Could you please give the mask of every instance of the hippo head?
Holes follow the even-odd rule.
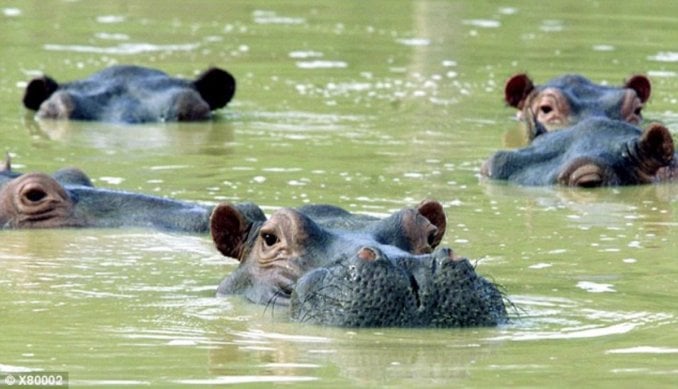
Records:
[[[669,129],[659,124],[650,124],[644,131],[625,122],[599,118],[589,118],[578,123],[572,127],[561,131],[544,134],[528,146],[518,150],[500,151],[494,154],[481,168],[481,174],[494,179],[503,180],[525,185],[546,185],[557,184],[569,186],[590,187],[645,184],[655,181],[655,175],[659,169],[670,165],[674,156],[674,145]]]
[[[543,85],[535,86],[530,78],[525,74],[519,74],[511,77],[505,85],[505,100],[507,104],[519,110],[518,117],[525,123],[529,140],[534,139],[544,131],[551,131],[571,126],[585,118],[595,116],[623,121],[633,124],[639,124],[642,119],[642,110],[651,93],[651,85],[649,79],[642,75],[634,75],[620,87],[612,87],[595,84],[580,75],[567,75],[556,78]],[[534,126],[535,121],[541,123],[541,127]]]
[[[282,209],[277,211],[268,219],[247,217],[229,204],[218,205],[211,215],[211,231],[216,247],[225,255],[240,260],[240,266],[220,284],[217,293],[221,295],[241,294],[255,303],[291,305],[293,319],[321,324],[356,326],[409,326],[434,325],[433,315],[454,315],[448,309],[455,309],[457,298],[460,304],[472,301],[456,295],[441,296],[453,290],[469,292],[468,296],[474,296],[475,280],[469,284],[465,277],[453,276],[446,268],[457,266],[458,260],[447,250],[434,250],[444,235],[446,219],[441,205],[434,201],[425,201],[416,208],[406,208],[384,219],[362,218],[334,207],[322,206],[318,208]],[[354,298],[363,300],[352,306],[365,308],[363,313],[352,311],[351,315],[367,315],[370,319],[362,320],[355,317],[340,321],[337,315],[327,315],[321,312],[337,312],[342,309],[348,314],[349,309],[333,303],[339,303],[349,297],[344,289],[361,288],[370,285],[371,293],[355,293]],[[468,320],[440,320],[440,325],[450,326],[454,325],[497,324],[498,320],[476,317]],[[485,292],[492,297],[491,306],[502,306],[500,316],[506,318],[501,296],[491,284],[487,282]],[[329,212],[333,217],[319,217],[319,210]],[[374,307],[377,295],[385,305]],[[385,306],[398,306],[400,310],[386,311]],[[436,287],[445,287],[444,291],[432,292]],[[471,268],[469,273],[481,280]],[[484,307],[470,308],[485,312]],[[457,285],[460,289],[453,289],[450,285]],[[490,301],[482,300],[482,304],[487,305]]]
[[[79,220],[75,217],[74,208],[74,203],[62,184],[52,177],[41,173],[32,173],[19,176],[8,182],[0,188],[0,227],[9,228],[40,228],[79,227],[85,224],[83,220]],[[77,175],[74,171],[70,174]]]
[[[235,92],[235,79],[229,72],[218,68],[210,68],[192,81],[171,77],[161,71],[135,66],[120,65],[108,68],[91,76],[84,80],[60,84],[49,76],[44,76],[31,80],[27,85],[23,99],[24,107],[37,111],[38,118],[88,120],[129,123],[136,123],[166,121],[184,121],[203,120],[209,118],[211,111],[225,106],[232,98]]]
[[[31,173],[23,174],[12,171],[10,166],[0,170],[0,228],[17,229],[79,227],[142,227],[173,231],[194,232],[206,232],[211,208],[170,199],[102,188],[95,188],[88,176],[77,168],[64,168],[50,175],[42,173]],[[253,207],[249,202],[235,206],[244,214],[248,214]]]

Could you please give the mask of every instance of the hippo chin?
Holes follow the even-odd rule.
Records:
[[[667,128],[657,123],[651,124],[643,130],[625,122],[601,118],[588,118],[569,128],[554,132],[545,133],[528,146],[517,150],[499,151],[482,165],[481,174],[493,179],[509,181],[516,184],[537,186],[558,184],[568,186],[588,187],[634,185],[652,183],[664,178],[675,177],[674,146],[672,136]]]
[[[82,227],[140,227],[179,232],[207,232],[211,208],[199,205],[158,197],[94,187],[86,174],[79,169],[71,168],[59,170],[51,176],[43,173],[33,173],[23,174],[12,171],[8,160],[4,169],[0,170],[0,228],[14,229]],[[246,203],[235,206],[242,214],[257,218],[258,207]]]
[[[217,291],[218,295],[241,294],[254,303],[289,306],[292,320],[328,325],[356,327],[390,326],[395,327],[439,327],[492,326],[507,322],[507,315],[502,295],[494,285],[477,274],[467,260],[456,257],[450,249],[435,249],[442,239],[446,226],[446,219],[441,203],[425,200],[416,208],[405,208],[384,219],[352,214],[340,208],[324,205],[278,210],[268,218],[246,216],[231,204],[221,204],[214,209],[210,222],[212,237],[219,251],[240,261],[239,267],[221,282]]]
[[[651,87],[649,79],[642,75],[633,75],[620,87],[608,86],[596,84],[579,75],[566,75],[553,79],[542,85],[534,85],[533,81],[525,74],[518,74],[511,77],[505,84],[505,102],[510,106],[518,109],[518,117],[525,125],[527,140],[531,141],[543,133],[572,126],[588,117],[598,117],[618,120],[637,125],[642,121],[642,109],[650,97]],[[534,126],[537,121],[542,126]]]
[[[51,119],[67,119],[127,123],[163,122],[168,121],[192,121],[209,119],[211,111],[224,107],[232,98],[235,92],[235,78],[225,70],[217,68],[210,68],[193,80],[188,80],[172,77],[158,70],[136,66],[120,65],[110,67],[92,75],[87,79],[60,84],[49,76],[35,78],[28,83],[22,102],[26,108],[37,111],[36,117]]]

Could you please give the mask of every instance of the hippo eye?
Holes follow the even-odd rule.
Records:
[[[639,107],[634,110],[634,114],[638,116],[641,116],[642,112],[642,107]]]
[[[24,194],[24,196],[28,201],[33,202],[38,202],[46,197],[47,195],[43,190],[39,189],[31,189]]]
[[[262,233],[261,236],[267,246],[272,246],[279,242],[279,241],[278,237],[274,234],[270,233]]]

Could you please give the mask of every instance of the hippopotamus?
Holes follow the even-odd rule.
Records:
[[[458,256],[449,248],[437,248],[446,230],[446,218],[442,205],[435,200],[425,200],[415,208],[405,208],[385,218],[354,214],[330,204],[278,209],[268,218],[247,216],[236,207],[227,203],[216,206],[210,218],[210,231],[217,249],[224,255],[239,260],[239,266],[218,285],[217,296],[240,295],[255,303],[288,307],[291,320],[324,325],[354,327],[442,327],[495,326],[508,321],[502,293],[496,286],[478,274],[468,260]]]
[[[517,117],[524,123],[528,142],[545,132],[569,127],[588,117],[603,117],[639,125],[642,120],[642,110],[651,93],[651,83],[645,75],[633,75],[620,87],[598,85],[580,75],[572,74],[555,78],[542,85],[535,85],[526,74],[518,74],[511,77],[505,84],[505,102],[518,110]],[[542,126],[534,126],[534,122],[539,122]]]
[[[626,122],[599,117],[591,117],[581,121],[569,128],[554,132],[547,132],[537,138],[528,146],[515,150],[499,151],[489,158],[481,168],[481,175],[498,180],[504,180],[514,183],[533,186],[558,184],[568,186],[588,187],[634,185],[651,183],[658,180],[657,173],[660,169],[674,169],[674,143],[669,130],[661,124],[651,123],[644,130]],[[535,126],[540,126],[538,121]]]
[[[142,194],[99,188],[94,187],[88,176],[78,168],[64,168],[51,175],[41,173],[31,173],[23,174],[13,171],[8,160],[4,169],[0,170],[0,228],[15,229],[79,227],[141,227],[169,231],[193,233],[203,233],[208,231],[209,217],[212,207]],[[234,205],[243,214],[253,218],[258,216],[259,208],[248,203]]]
[[[161,71],[144,67],[127,65],[115,65],[98,72],[83,80],[60,84],[52,78],[46,75],[32,80],[27,85],[23,99],[23,103],[26,108],[37,111],[37,118],[82,120],[125,123],[137,123],[175,121],[195,121],[208,119],[211,115],[211,111],[224,107],[233,97],[236,85],[235,78],[227,71],[214,67],[205,71],[193,80],[172,77]]]

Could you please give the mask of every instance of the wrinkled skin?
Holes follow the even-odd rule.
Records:
[[[219,68],[210,68],[193,80],[188,80],[172,77],[158,70],[136,66],[121,65],[110,67],[92,75],[87,79],[60,84],[48,76],[32,79],[27,86],[22,102],[26,108],[37,111],[37,118],[82,120],[127,123],[137,123],[175,121],[195,121],[208,119],[211,115],[211,111],[224,107],[232,98],[235,92],[235,80],[231,74]]]
[[[300,278],[291,296],[291,316],[299,321],[350,327],[380,327],[387,326],[410,327],[448,327],[493,326],[507,321],[502,296],[493,284],[477,274],[468,260],[456,258],[450,249],[440,249],[429,255],[397,257],[389,257],[372,248],[362,248],[355,256],[311,271]]]
[[[525,125],[527,140],[531,141],[543,133],[572,126],[588,117],[599,117],[618,120],[637,125],[642,122],[642,109],[650,97],[651,87],[649,79],[642,75],[634,75],[620,87],[605,86],[593,83],[580,75],[566,75],[553,79],[542,85],[534,85],[531,79],[525,74],[518,74],[511,77],[505,85],[505,102],[518,110],[517,116]],[[534,126],[537,121],[542,126]]]
[[[569,128],[555,132],[548,132],[534,140],[529,146],[515,150],[497,152],[481,167],[481,174],[496,180],[504,180],[523,185],[558,185],[587,187],[634,185],[656,182],[659,169],[672,169],[674,156],[674,144],[669,130],[660,124],[652,123],[644,130],[624,122],[599,118],[588,118]]]
[[[324,205],[278,210],[268,219],[247,217],[230,204],[221,204],[214,209],[210,222],[211,233],[217,249],[225,255],[241,261],[239,267],[221,282],[217,291],[217,295],[241,294],[254,303],[288,305],[293,320],[318,324],[358,327],[391,326],[453,326],[496,325],[508,321],[502,296],[494,285],[477,275],[466,259],[457,258],[449,249],[434,250],[440,242],[446,229],[446,219],[442,206],[434,201],[424,201],[416,208],[406,208],[383,219],[352,214],[340,208]]]
[[[193,204],[147,195],[98,188],[94,187],[85,173],[73,168],[59,170],[51,176],[40,173],[21,174],[11,170],[8,162],[4,169],[0,171],[0,228],[15,229],[79,227],[142,227],[170,231],[198,233],[207,231],[211,208]],[[237,208],[241,213],[255,217],[257,212],[261,212],[258,207],[248,204],[238,204]]]

